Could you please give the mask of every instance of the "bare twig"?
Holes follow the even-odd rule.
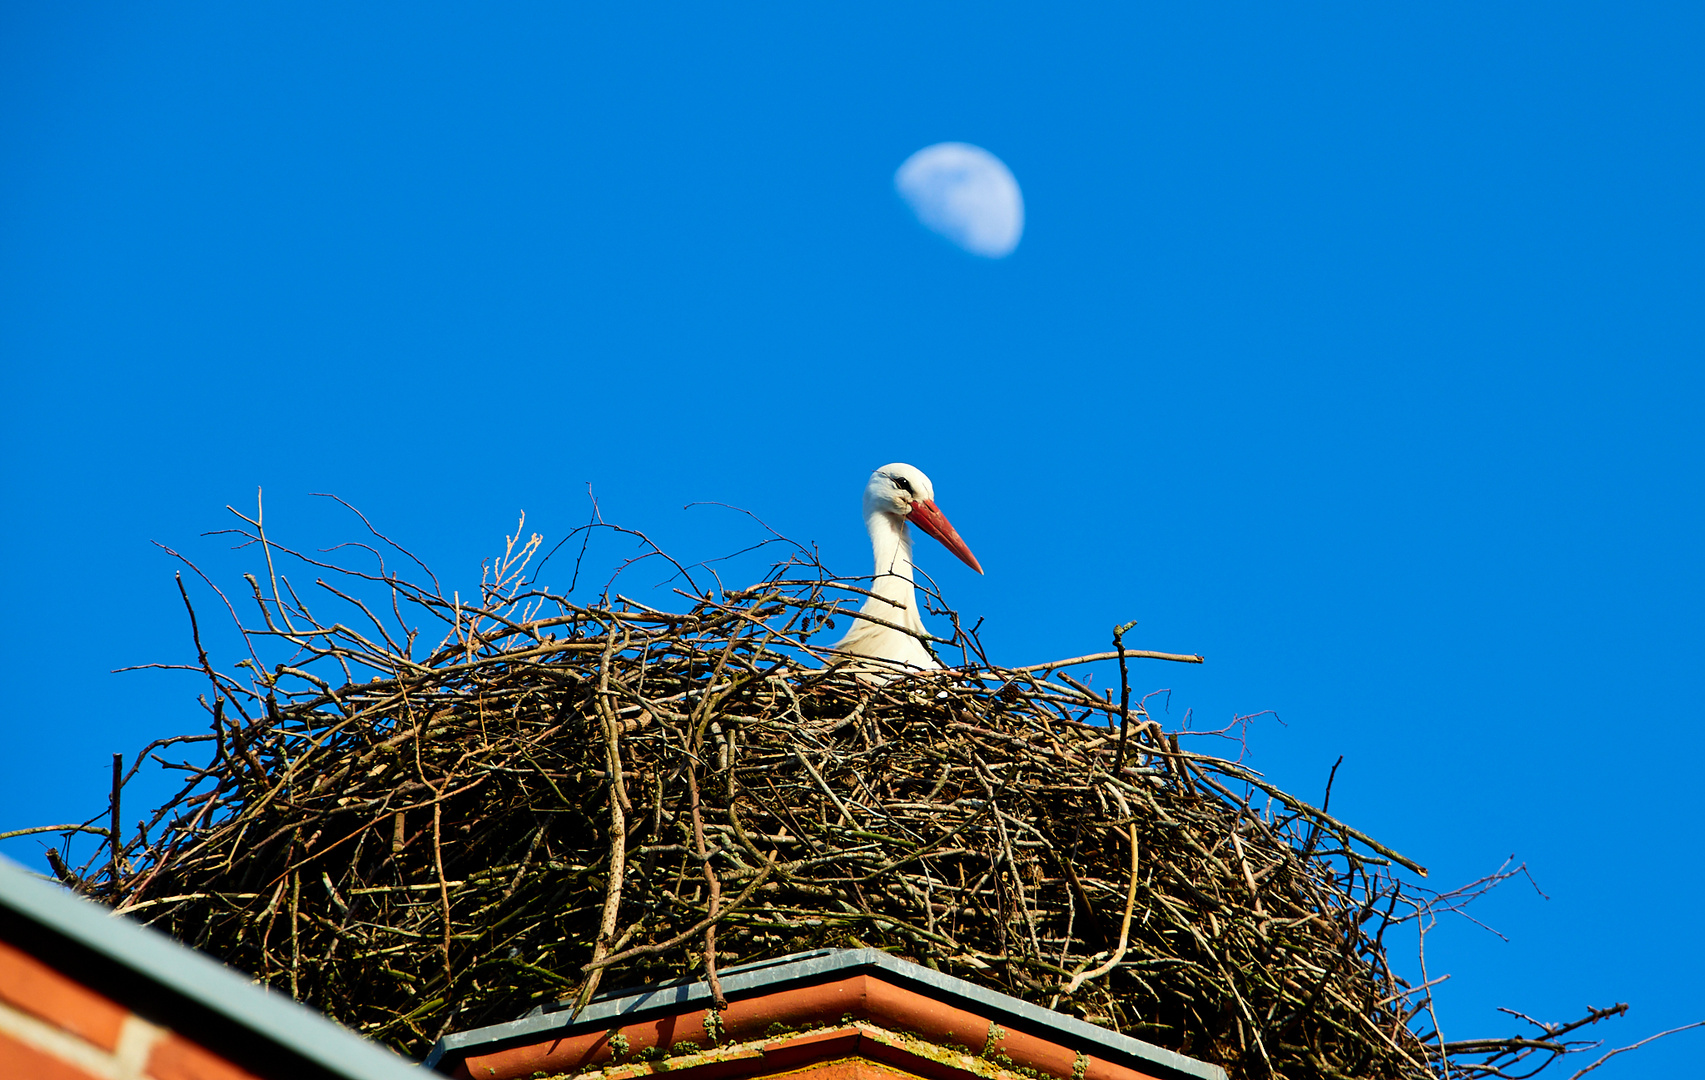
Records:
[[[606,592],[586,603],[536,584],[543,539],[516,525],[470,590],[406,580],[388,564],[414,558],[368,523],[364,542],[303,553],[282,543],[257,512],[232,532],[258,556],[244,624],[245,655],[233,669],[214,665],[186,590],[194,663],[157,665],[207,678],[214,692],[193,703],[196,734],[156,740],[117,775],[110,810],[81,824],[22,830],[108,838],[74,871],[56,847],[49,862],[61,881],[199,946],[376,1039],[417,1054],[443,1031],[507,1020],[555,998],[582,1009],[608,980],[634,984],[702,972],[718,999],[726,967],[808,948],[860,945],[889,950],[1044,1005],[1060,995],[1101,1024],[1223,1064],[1232,1074],[1420,1080],[1512,1078],[1593,1046],[1572,1034],[1616,1009],[1510,1037],[1443,1042],[1427,996],[1444,976],[1403,981],[1385,947],[1386,930],[1451,915],[1525,868],[1511,862],[1455,891],[1426,891],[1421,868],[1328,812],[1294,798],[1241,762],[1185,750],[1130,692],[1133,657],[1199,663],[1200,656],[1127,649],[1121,625],[1109,651],[1020,668],[994,666],[936,592],[930,609],[949,622],[965,666],[873,684],[838,664],[815,636],[869,580],[834,576],[804,547],[751,588],[709,593],[687,576],[679,612]],[[120,827],[119,788],[146,765],[180,784],[126,845]],[[639,533],[604,523],[595,506],[581,545],[595,532],[639,542],[635,557],[703,577],[715,560],[675,560]],[[1118,698],[1062,669],[1099,661],[1119,662]],[[307,602],[290,584],[305,565],[323,585]]]

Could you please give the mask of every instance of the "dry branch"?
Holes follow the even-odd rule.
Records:
[[[1112,652],[1015,669],[973,665],[874,685],[842,673],[816,635],[867,593],[802,553],[750,590],[687,593],[689,610],[669,614],[617,596],[580,604],[541,588],[528,571],[540,538],[511,538],[473,598],[396,576],[384,554],[414,558],[379,534],[347,549],[378,565],[348,568],[276,545],[255,514],[239,535],[265,552],[237,673],[216,671],[192,622],[212,754],[142,832],[81,871],[85,890],[402,1050],[418,1053],[446,1031],[511,1019],[543,1001],[587,1002],[603,980],[629,985],[822,946],[877,947],[1227,1067],[1234,1077],[1480,1077],[1576,1048],[1563,1025],[1540,1037],[1441,1045],[1424,1005],[1431,990],[1394,975],[1383,945],[1387,929],[1431,911],[1429,894],[1390,866],[1420,866],[1237,764],[1186,750],[1129,695],[1128,662],[1143,658],[1200,662],[1197,656],[1126,649],[1121,626]],[[1058,669],[1109,658],[1119,661],[1120,697],[1103,699]],[[306,564],[322,602],[342,604],[348,624],[309,609],[288,572]],[[953,619],[955,647],[980,658],[982,646]],[[1258,808],[1239,789],[1271,797]]]

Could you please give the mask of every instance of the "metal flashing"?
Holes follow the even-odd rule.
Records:
[[[403,1057],[344,1028],[319,1013],[276,992],[254,984],[241,973],[158,932],[66,891],[0,856],[0,931],[10,926],[34,931],[29,939],[11,942],[43,960],[93,954],[130,974],[129,984],[152,991],[148,1001],[118,1000],[120,1005],[144,1015],[185,1010],[211,1017],[303,1062],[311,1071],[340,1080],[421,1080],[421,1070]],[[180,1029],[179,1034],[195,1040],[199,1032]],[[98,982],[89,988],[101,993]]]
[[[1098,1055],[1171,1080],[1227,1080],[1222,1068],[1009,996],[874,949],[809,951],[719,972],[724,995],[732,999],[857,974],[878,974],[884,980],[975,1011],[994,1020],[1075,1048],[1093,1049]],[[518,1045],[545,1038],[560,1038],[708,1007],[712,999],[707,981],[685,979],[599,995],[576,1017],[569,1002],[537,1009],[520,1019],[444,1036],[435,1044],[423,1065],[433,1069],[449,1055],[465,1056],[471,1051]]]

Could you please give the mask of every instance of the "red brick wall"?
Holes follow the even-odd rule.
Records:
[[[31,1078],[35,1080],[257,1080],[253,1076],[177,1034],[147,1022],[120,1005],[76,982],[73,975],[58,972],[4,942],[0,942],[0,1078]]]

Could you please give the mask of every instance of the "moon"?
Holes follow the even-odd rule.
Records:
[[[1016,248],[1023,230],[1023,200],[1015,176],[999,158],[979,146],[957,142],[943,142],[923,148],[909,157],[897,170],[894,180],[896,189],[923,224],[969,252],[992,259],[1006,257]]]

